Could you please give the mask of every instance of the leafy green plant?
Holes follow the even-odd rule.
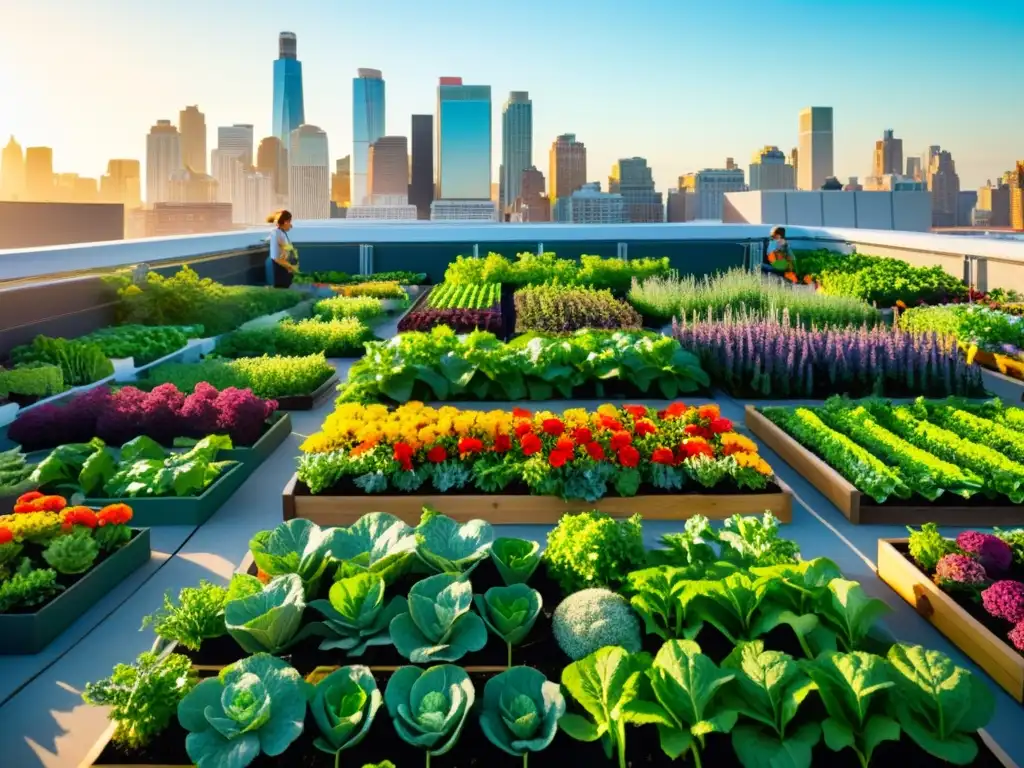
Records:
[[[542,557],[550,577],[556,581],[566,594],[590,587],[606,587],[617,590],[627,580],[629,572],[645,562],[641,516],[636,514],[626,520],[618,521],[599,511],[563,515],[558,524],[547,535],[547,546]]]
[[[816,685],[829,716],[821,725],[826,745],[836,753],[848,748],[854,751],[861,766],[867,768],[874,750],[884,741],[897,741],[900,737],[900,726],[889,714],[888,690],[894,686],[889,668],[884,659],[868,653],[854,652],[850,653],[824,653],[804,668]]]
[[[248,543],[256,566],[264,573],[271,577],[293,574],[298,575],[302,581],[307,597],[316,594],[322,577],[331,561],[334,529],[325,530],[309,520],[297,518],[282,523],[272,530],[259,531]]]
[[[818,605],[819,617],[822,623],[834,631],[843,650],[850,651],[859,650],[880,617],[892,610],[883,600],[868,596],[858,582],[837,578],[829,581],[827,598]]]
[[[296,321],[289,319],[268,327],[238,330],[219,338],[215,352],[220,356],[228,358],[252,358],[266,355],[303,356],[322,353],[331,358],[356,356],[362,353],[364,344],[376,338],[367,326],[354,317],[330,320],[308,319]]]
[[[20,447],[16,446],[6,451],[0,451],[0,496],[18,496],[31,489],[32,484],[30,480],[34,467],[28,463],[26,455],[21,451]]]
[[[483,595],[474,595],[474,602],[481,617],[489,630],[504,641],[507,647],[507,665],[512,667],[512,647],[522,642],[529,633],[541,611],[543,603],[540,593],[523,584],[517,584],[509,586],[489,588]]]
[[[353,657],[361,655],[368,646],[387,645],[392,642],[389,632],[389,624],[397,616],[408,611],[408,604],[405,597],[397,596],[385,603],[385,581],[378,573],[364,572],[338,580],[331,585],[328,600],[314,600],[308,605],[325,616],[323,625],[332,636],[321,642],[320,650],[342,649]]]
[[[540,546],[538,542],[529,540],[507,537],[497,537],[493,542],[491,549],[491,558],[503,581],[507,585],[527,583],[539,564],[541,559],[539,553]]]
[[[415,557],[417,540],[414,529],[395,516],[381,512],[372,512],[362,516],[350,526],[332,529],[331,553],[341,563],[340,572],[347,575],[366,571],[379,574],[389,586],[407,573]]]
[[[310,709],[321,734],[314,742],[314,746],[321,751],[336,755],[336,763],[340,762],[340,754],[343,750],[357,746],[366,736],[382,703],[382,696],[368,666],[342,666],[317,682],[310,705]]]
[[[484,559],[488,556],[493,539],[493,527],[485,520],[472,520],[461,524],[433,509],[425,508],[416,531],[417,548],[416,552],[421,561],[431,569],[443,573],[454,572],[468,574]]]
[[[908,526],[908,546],[910,555],[920,568],[929,574],[934,573],[936,565],[943,556],[957,552],[955,542],[944,537],[935,523],[925,523],[919,531]]]
[[[571,594],[557,606],[553,614],[552,631],[559,646],[565,654],[575,661],[581,660],[603,646],[620,646],[631,652],[639,652],[642,643],[639,624],[626,599],[621,596],[603,588],[592,588]]]
[[[723,671],[734,672],[735,676],[724,691],[724,707],[735,711],[743,719],[732,729],[731,738],[733,747],[742,765],[747,768],[766,765],[793,768],[809,768],[812,764],[812,750],[821,738],[821,729],[817,722],[808,722],[789,728],[800,706],[815,686],[803,667],[786,654],[765,649],[762,641],[755,640],[736,647],[722,663]]]
[[[591,719],[569,711],[559,719],[559,727],[572,738],[584,742],[601,741],[608,760],[616,757],[619,768],[626,768],[626,725],[659,722],[658,711],[640,698],[641,682],[645,667],[640,658],[631,655],[622,647],[606,646],[564,668],[561,677],[562,686]]]
[[[979,749],[972,735],[987,724],[995,711],[995,700],[987,684],[965,669],[956,666],[950,658],[940,652],[921,647],[896,644],[888,651],[888,660],[896,674],[895,700],[898,721],[904,732],[922,749],[932,755],[955,765],[970,765]]]
[[[109,719],[116,724],[111,741],[124,749],[138,749],[146,746],[171,723],[176,714],[179,704],[195,686],[196,680],[191,668],[191,660],[180,654],[160,655],[146,651],[140,655],[134,664],[116,664],[109,678],[87,684],[82,699],[89,705],[111,707]]]
[[[168,592],[164,594],[162,608],[144,618],[141,628],[152,627],[157,636],[166,641],[173,641],[193,651],[198,651],[204,641],[225,635],[227,631],[224,618],[224,605],[229,591],[225,587],[203,580],[195,587],[185,587],[179,592],[177,604],[173,603]]]
[[[630,572],[627,587],[630,595],[630,604],[643,620],[646,634],[655,634],[664,639],[693,639],[702,627],[702,622],[687,622],[687,608],[692,597],[697,594],[692,588],[694,581],[704,571],[693,567],[657,566]]]
[[[501,287],[500,283],[476,284],[450,284],[444,283],[431,290],[427,302],[429,307],[440,309],[487,309],[497,307],[500,301],[501,293]]]
[[[426,764],[429,768],[431,757],[445,754],[455,746],[475,699],[475,690],[468,674],[461,668],[447,663],[422,670],[413,666],[400,667],[391,677],[385,689],[384,700],[399,737],[412,746],[426,750]]]
[[[187,732],[186,751],[199,768],[245,768],[261,754],[271,757],[278,757],[301,735],[311,688],[294,668],[280,659],[265,653],[257,653],[224,668],[218,677],[204,680],[194,687],[178,706],[178,720]]]
[[[767,633],[783,624],[789,625],[800,638],[817,628],[818,620],[814,614],[798,615],[783,609],[766,599],[773,577],[754,577],[738,571],[720,580],[708,580],[695,583],[693,601],[690,606],[693,616],[714,626],[733,643],[754,639]]]
[[[285,574],[274,579],[264,587],[255,577],[236,575],[233,582],[252,580],[250,590],[254,590],[257,585],[263,588],[258,591],[235,599],[229,594],[224,607],[225,624],[228,634],[248,653],[279,653],[318,629],[314,624],[301,630],[303,613],[306,606],[302,580],[297,574]]]
[[[165,326],[121,325],[95,331],[78,339],[98,344],[106,356],[112,359],[133,358],[136,366],[147,365],[186,346],[190,338],[201,338],[205,332],[202,325],[182,326]]]
[[[99,553],[100,548],[98,542],[93,538],[92,531],[86,528],[81,528],[66,535],[55,538],[42,553],[43,558],[53,569],[62,574],[82,574],[92,567]]]
[[[508,283],[516,286],[537,285],[556,280],[560,283],[612,290],[620,294],[627,290],[632,279],[642,279],[655,275],[667,275],[670,270],[668,258],[647,258],[633,259],[605,258],[593,255],[582,255],[579,260],[558,257],[552,251],[540,254],[529,252],[518,253],[513,260],[491,251],[486,257],[471,257],[459,256],[447,267],[444,279],[447,283],[459,284]]]
[[[37,606],[47,603],[65,588],[57,580],[57,572],[51,568],[39,569],[33,568],[29,558],[23,558],[18,567],[9,578],[0,580],[0,614]]]
[[[610,291],[562,285],[548,284],[518,289],[514,295],[517,332],[540,332],[557,334],[584,329],[628,329],[639,330],[642,326],[642,319],[639,313],[625,302],[615,298]]]
[[[384,314],[383,306],[380,299],[371,297],[353,297],[335,296],[317,301],[313,309],[314,315],[322,320],[329,321],[335,321],[351,318],[361,320],[371,320]]]
[[[11,360],[18,365],[35,364],[43,363],[57,366],[62,370],[63,383],[71,387],[87,385],[110,376],[114,373],[112,364],[99,345],[87,341],[37,336],[30,345],[16,347],[10,351]]]
[[[481,650],[487,642],[487,630],[481,618],[472,611],[472,585],[454,574],[441,573],[422,580],[413,585],[408,595],[408,612],[398,614],[390,623],[390,637],[399,653],[412,662],[419,664],[437,661],[456,661],[467,653]]]
[[[757,566],[767,566],[785,563],[796,563],[799,557],[799,548],[795,541],[781,537],[779,520],[770,512],[766,512],[761,516],[748,516],[734,515],[725,521],[723,529],[717,533],[717,540],[722,546],[721,555],[723,559],[734,562],[744,567]]]
[[[180,497],[200,495],[226,471],[238,463],[234,461],[215,461],[216,457],[221,450],[229,450],[232,446],[230,438],[223,435],[214,435],[202,439],[186,452],[169,454],[163,459],[144,459],[124,461],[116,465],[106,465],[101,461],[96,472],[91,472],[90,462],[86,462],[78,481],[85,485],[91,477],[104,478],[103,491],[108,497],[121,498],[175,496]],[[90,459],[95,460],[106,454],[100,453]],[[105,475],[112,470],[112,474],[107,480]]]
[[[529,753],[542,751],[548,747],[557,733],[559,719],[565,714],[566,704],[558,684],[548,681],[542,673],[530,667],[519,666],[511,668],[489,679],[485,686],[480,721],[483,732],[491,743],[508,754],[522,758],[525,768]]]
[[[232,387],[251,390],[258,398],[273,399],[311,394],[336,372],[321,353],[299,357],[249,357],[232,360],[209,358],[197,363],[165,363],[148,370],[146,376],[134,383],[138,388],[150,390],[162,384],[171,383],[184,392],[192,392],[198,383],[205,382],[220,390]]]
[[[0,368],[0,399],[5,399],[12,394],[23,396],[43,398],[59,393],[65,390],[63,369],[59,365],[38,362],[22,364],[10,370]]]

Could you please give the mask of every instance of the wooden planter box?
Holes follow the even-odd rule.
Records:
[[[893,499],[881,505],[873,503],[833,468],[806,448],[764,416],[753,405],[745,405],[745,421],[748,429],[774,451],[836,506],[852,524],[921,525],[931,521],[941,525],[986,527],[991,526],[1015,526],[1024,522],[1024,507],[1011,505],[999,506],[987,506],[982,502],[974,505],[968,502],[956,506],[922,503]]]
[[[150,532],[144,528],[134,530],[134,536],[128,543],[90,570],[78,581],[36,612],[29,614],[0,614],[0,655],[37,654],[115,587],[148,561],[151,555]]]
[[[776,478],[779,492],[735,494],[671,494],[607,498],[594,502],[568,502],[553,496],[519,495],[457,495],[431,494],[338,496],[309,494],[294,474],[283,492],[283,519],[304,518],[325,527],[350,525],[368,512],[383,511],[395,515],[411,525],[418,525],[424,505],[432,505],[459,522],[480,518],[494,524],[556,524],[565,513],[598,510],[615,517],[627,517],[637,512],[646,520],[684,520],[699,514],[718,520],[726,519],[735,514],[761,514],[768,509],[784,524],[792,520],[792,496],[788,487]]]
[[[141,527],[152,527],[176,525],[198,526],[206,522],[242,484],[253,470],[248,464],[240,463],[225,472],[199,496],[186,497],[132,498],[98,499],[88,498],[83,501],[84,506],[99,508],[116,503],[127,503],[133,510],[132,523]]]
[[[1024,658],[1007,642],[993,633],[965,610],[940,588],[906,556],[896,546],[906,546],[908,539],[878,539],[877,574],[885,582],[964,653],[982,668],[1018,702],[1024,702]]]
[[[310,394],[275,398],[281,411],[306,411],[314,409],[327,400],[334,394],[339,383],[338,375],[334,373]]]
[[[278,411],[271,416],[269,427],[254,445],[247,447],[239,447],[223,451],[218,454],[218,460],[233,460],[238,461],[248,466],[250,474],[256,467],[268,459],[273,452],[285,441],[292,431],[292,421],[289,413]]]

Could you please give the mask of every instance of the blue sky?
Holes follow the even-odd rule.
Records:
[[[787,150],[796,145],[798,109],[811,104],[835,107],[837,175],[869,174],[873,141],[892,127],[910,154],[936,143],[953,152],[964,187],[975,187],[1024,158],[1024,106],[1020,86],[1024,0],[888,0],[631,0],[520,0],[503,3],[457,0],[292,0],[283,3],[266,0],[4,0],[0,36],[0,139],[13,133],[23,145],[53,145],[56,171],[99,176],[110,157],[144,158],[146,132],[157,118],[175,119],[183,106],[197,103],[206,114],[212,149],[217,125],[254,122],[258,136],[270,134],[272,67],[279,30],[296,31],[304,69],[307,121],[328,131],[332,160],[351,152],[351,80],[358,66],[382,69],[387,83],[387,133],[408,136],[412,112],[434,113],[437,77],[458,74],[468,83],[492,85],[494,104],[494,181],[500,159],[500,108],[509,90],[528,90],[534,102],[534,162],[547,175],[547,150],[556,135],[572,131],[588,146],[588,176],[604,183],[617,157],[647,156],[660,189],[672,186],[679,173],[720,165],[731,155],[745,168],[754,149],[770,143]]]

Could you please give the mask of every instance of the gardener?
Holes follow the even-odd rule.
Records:
[[[795,260],[790,251],[784,227],[776,226],[770,231],[770,237],[773,241],[769,245],[766,257],[772,271],[783,273],[795,272]]]
[[[272,232],[269,242],[269,255],[266,262],[266,279],[268,285],[277,288],[287,288],[291,286],[294,275],[298,270],[298,254],[291,242],[288,233],[292,227],[292,214],[286,209],[275,213],[268,217],[268,222],[276,224],[276,229]]]

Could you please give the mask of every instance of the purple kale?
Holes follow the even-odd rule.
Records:
[[[195,387],[192,393],[186,397],[180,412],[182,423],[182,437],[200,438],[217,433],[220,423],[220,411],[217,404],[218,390],[208,383],[200,382]]]
[[[185,401],[185,395],[172,384],[163,384],[153,389],[149,394],[143,406],[144,412],[144,433],[161,444],[170,445],[176,437],[181,436],[182,423],[181,410]]]
[[[125,387],[112,395],[106,407],[98,417],[95,428],[95,435],[111,445],[120,445],[142,434],[145,422],[147,393],[134,387]]]
[[[1024,621],[1017,624],[1010,632],[1008,636],[1014,647],[1014,648],[1023,653],[1024,653]]]
[[[995,582],[981,593],[982,600],[984,607],[989,614],[995,617],[1004,619],[1010,623],[1017,624],[1024,622],[1024,583],[1012,580],[1003,580]]]
[[[18,444],[26,451],[32,451],[53,448],[62,444],[87,442],[95,436],[97,418],[109,404],[111,393],[107,387],[97,387],[59,403],[41,405],[22,412],[8,428],[8,439]]]
[[[248,389],[227,388],[218,395],[216,403],[219,413],[218,429],[231,437],[233,444],[239,446],[250,446],[256,442],[262,434],[266,420],[277,410],[278,403],[273,400],[263,400],[257,397]]]
[[[955,554],[949,554],[942,557],[937,563],[934,578],[935,582],[940,586],[979,586],[987,583],[987,575],[980,563],[967,555]]]
[[[991,534],[986,534],[975,531],[965,531],[958,535],[956,542],[959,549],[979,561],[989,575],[995,576],[1006,572],[1012,566],[1013,554],[1008,544],[1001,539]]]

